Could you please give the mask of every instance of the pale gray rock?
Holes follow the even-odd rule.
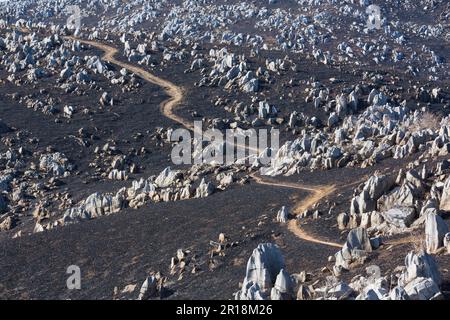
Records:
[[[437,264],[432,256],[423,251],[416,253],[411,250],[405,258],[405,265],[406,269],[401,275],[399,279],[399,285],[403,286],[403,287],[414,279],[422,277],[425,278],[430,278],[439,286],[441,283],[441,276]]]
[[[68,159],[64,157],[61,153],[57,152],[52,154],[43,155],[40,157],[39,166],[40,170],[44,171],[45,172],[51,173],[56,176],[62,176],[67,171],[65,170],[70,170],[71,166],[69,166],[68,161]]]
[[[349,285],[344,282],[341,281],[327,290],[327,294],[333,298],[333,299],[342,300],[346,299],[351,296],[354,292],[354,291]]]
[[[61,71],[60,74],[60,78],[65,79],[63,80],[67,80],[73,73],[72,69],[69,67],[67,67]]]
[[[367,253],[372,252],[372,248],[370,240],[368,235],[366,229],[358,227],[359,228],[352,229],[347,236],[347,240],[340,251],[335,254],[335,267],[341,267],[345,269],[349,269],[351,264],[355,262],[363,263],[367,256]]]
[[[204,178],[203,178],[200,183],[200,184],[196,190],[196,198],[204,198],[210,196],[214,191],[214,185],[210,182],[206,182]]]
[[[276,218],[277,222],[283,223],[287,223],[288,219],[288,215],[289,215],[288,211],[284,205],[278,212]]]
[[[426,217],[425,224],[425,237],[426,251],[429,253],[436,253],[438,249],[444,245],[444,238],[448,231],[448,227],[445,221],[438,215],[433,213],[429,213]]]
[[[350,220],[350,218],[348,214],[344,212],[338,215],[337,220],[339,230],[345,230],[349,224]]]
[[[406,293],[411,300],[425,300],[438,299],[442,294],[440,291],[439,286],[430,278],[424,278],[420,277],[414,279],[410,282],[404,287]]]
[[[251,79],[251,80],[244,84],[242,88],[243,91],[247,93],[253,93],[258,91],[259,89],[259,80],[257,79]]]
[[[395,188],[388,194],[382,197],[378,201],[378,209],[381,211],[386,211],[394,207],[415,207],[415,200],[420,197],[420,192],[411,182],[406,182],[400,187]]]
[[[370,198],[376,200],[389,190],[393,184],[393,183],[392,179],[388,176],[371,176],[364,187],[364,190],[367,190]]]
[[[167,167],[161,172],[155,180],[155,184],[159,187],[161,188],[165,188],[173,184],[178,176],[178,172],[176,171],[172,171],[170,167]]]
[[[139,295],[138,300],[147,300],[152,297],[156,296],[158,292],[158,282],[156,278],[157,277],[151,276],[146,278],[141,287]]]
[[[293,292],[294,288],[293,282],[289,274],[283,269],[282,268],[276,278],[276,280],[274,286],[271,290],[271,300],[291,300],[293,296]]]
[[[368,287],[354,299],[357,300],[385,300],[388,293],[386,289],[382,288],[372,288]]]
[[[446,233],[444,237],[443,244],[444,242],[444,247],[447,249],[447,253],[450,253],[450,233]]]
[[[108,179],[113,180],[127,180],[128,178],[126,171],[122,170],[114,169],[109,173],[108,178]]]
[[[400,286],[396,286],[390,291],[389,296],[390,300],[409,300],[409,297],[404,288]]]
[[[441,198],[439,208],[444,211],[450,211],[450,175],[446,180],[444,184]]]
[[[363,250],[367,252],[371,252],[372,250],[369,237],[365,228],[355,228],[348,233],[347,240],[348,248],[351,250],[355,249],[359,250]]]
[[[253,252],[247,263],[246,274],[243,283],[242,290],[236,294],[236,299],[246,299],[250,297],[261,297],[266,298],[269,294],[272,287],[276,280],[279,273],[285,266],[284,259],[278,246],[270,243],[266,243],[264,244],[260,244]],[[252,289],[252,293],[248,291]]]
[[[258,284],[250,281],[244,284],[246,286],[243,286],[241,291],[235,293],[235,300],[266,300],[266,294],[262,293],[260,288]]]
[[[13,226],[13,218],[9,216],[8,215],[0,224],[0,231],[5,231],[10,230]]]
[[[33,228],[33,233],[37,233],[44,232],[44,228],[43,225],[37,222],[35,225],[34,230]]]
[[[393,207],[385,212],[381,213],[383,217],[386,222],[395,226],[399,228],[408,228],[414,221],[416,217],[416,212],[414,208],[410,207]]]

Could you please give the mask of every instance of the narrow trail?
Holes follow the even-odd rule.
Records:
[[[103,59],[122,68],[124,68],[134,73],[152,84],[162,87],[165,93],[170,97],[161,103],[161,112],[168,118],[180,124],[190,130],[194,130],[194,126],[188,121],[174,113],[173,110],[180,104],[184,97],[183,89],[167,80],[158,77],[148,72],[141,68],[125,62],[116,59],[115,56],[118,51],[118,49],[99,42],[81,39],[71,36],[66,36],[65,39],[76,41],[92,46],[105,52],[102,58]]]
[[[141,68],[125,62],[120,61],[115,58],[118,49],[99,42],[81,39],[71,36],[66,36],[63,38],[74,41],[78,41],[104,51],[103,59],[122,68],[124,68],[134,73],[150,83],[162,87],[165,92],[169,97],[161,103],[160,108],[161,113],[166,117],[192,131],[194,131],[194,126],[187,120],[175,114],[174,110],[184,100],[184,90],[180,87],[169,81],[156,76]],[[254,173],[251,176],[257,184],[306,191],[310,194],[305,198],[297,203],[292,211],[293,215],[297,216],[331,194],[338,188],[334,185],[324,185],[310,186],[299,183],[276,181],[264,178]],[[289,231],[302,240],[331,247],[342,248],[342,244],[328,241],[319,238],[304,231],[297,223],[297,219],[291,219],[288,223],[287,227]],[[402,242],[398,239],[395,244],[405,243],[409,241]]]
[[[306,191],[310,193],[306,198],[296,204],[291,213],[296,217],[315,204],[332,193],[336,190],[336,186],[316,186],[316,187],[287,182],[277,182],[265,179],[252,173],[252,177],[257,184],[266,185],[277,187],[281,187]],[[318,238],[305,232],[297,223],[297,219],[292,219],[288,221],[287,227],[289,231],[299,238],[306,241],[332,247],[342,248],[342,244],[337,243],[324,240]]]
[[[99,42],[81,39],[71,36],[66,36],[65,39],[76,41],[83,43],[104,51],[102,59],[134,73],[152,84],[162,87],[165,92],[169,97],[161,103],[160,109],[162,114],[168,118],[190,130],[194,130],[194,126],[187,120],[175,114],[174,109],[181,103],[184,98],[184,94],[183,89],[169,81],[165,80],[154,75],[137,66],[117,60],[114,56],[118,53],[118,49]],[[293,211],[295,216],[302,212],[330,194],[336,189],[335,186],[309,186],[297,183],[273,181],[264,179],[256,174],[251,175],[257,184],[307,191],[311,194],[304,199],[297,203]],[[341,248],[343,246],[333,242],[329,242],[308,234],[298,226],[295,219],[291,219],[288,224],[288,230],[301,239],[306,241],[328,246]]]

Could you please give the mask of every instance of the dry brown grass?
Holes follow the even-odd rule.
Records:
[[[411,244],[413,248],[414,252],[418,253],[422,252],[426,250],[425,236],[422,231],[416,230],[411,232],[411,237],[412,241]]]
[[[423,113],[418,121],[410,125],[408,129],[412,132],[416,132],[427,129],[438,130],[441,126],[441,119],[436,115],[431,112],[427,112],[429,111]]]

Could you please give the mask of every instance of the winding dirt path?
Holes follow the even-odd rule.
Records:
[[[148,72],[141,68],[125,62],[120,61],[115,58],[118,49],[102,43],[81,39],[71,36],[66,36],[65,39],[76,41],[83,43],[104,51],[102,59],[134,73],[152,84],[162,87],[169,98],[162,102],[160,108],[163,115],[177,123],[192,131],[194,130],[194,126],[187,120],[175,114],[174,110],[182,101],[184,97],[184,90],[171,82],[158,77]],[[292,213],[296,216],[301,213],[332,193],[336,190],[336,186],[332,185],[316,186],[310,186],[298,183],[275,181],[271,179],[266,179],[252,173],[252,177],[257,184],[301,190],[310,193],[307,197],[297,203]],[[310,242],[332,247],[341,248],[341,244],[335,243],[320,239],[307,233],[297,224],[296,219],[291,219],[288,223],[288,230],[301,239]]]
[[[336,186],[333,185],[329,186],[309,186],[301,184],[286,182],[276,182],[272,180],[262,178],[262,177],[252,173],[252,177],[257,184],[301,190],[310,192],[308,196],[296,204],[291,213],[296,217],[311,207],[318,202],[332,193],[336,190]],[[288,230],[301,239],[310,242],[333,247],[342,248],[342,244],[337,243],[324,240],[318,238],[305,232],[298,224],[296,219],[290,219],[287,224]]]
[[[117,60],[114,56],[118,53],[118,49],[99,42],[81,39],[71,36],[65,36],[64,38],[69,40],[78,41],[104,51],[102,59],[134,73],[152,84],[162,87],[165,93],[170,97],[161,103],[161,112],[168,118],[180,124],[190,130],[194,130],[194,126],[188,121],[172,112],[182,101],[184,97],[183,89],[167,80],[158,77],[148,72],[141,68],[128,63]]]

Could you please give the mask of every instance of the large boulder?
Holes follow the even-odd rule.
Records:
[[[113,180],[127,180],[128,176],[127,177],[126,171],[122,170],[114,169],[109,173],[108,178],[108,179]]]
[[[447,250],[447,253],[450,253],[450,232],[448,233],[446,233],[444,237],[444,246]]]
[[[179,172],[175,171],[172,171],[170,167],[167,167],[161,172],[155,180],[155,184],[159,187],[161,188],[165,188],[169,186],[173,183],[174,183],[176,179],[178,176]]]
[[[244,300],[250,297],[266,298],[273,286],[281,270],[285,268],[284,258],[278,246],[270,243],[263,244],[260,244],[253,252],[247,263],[246,274],[241,291],[238,292],[235,297],[240,300]]]
[[[400,187],[398,187],[391,191],[389,194],[385,195],[379,199],[377,205],[379,210],[386,211],[394,207],[414,207],[415,201],[420,195],[420,190],[415,187],[412,183],[406,182]]]
[[[349,285],[344,282],[338,282],[338,283],[332,286],[331,287],[331,288],[327,290],[327,295],[331,297],[333,299],[342,300],[347,298],[354,293],[354,291]]]
[[[450,211],[450,175],[446,180],[444,184],[441,198],[440,205],[440,210],[449,211]]]
[[[71,165],[68,165],[68,159],[64,157],[61,153],[57,152],[56,153],[43,155],[40,157],[39,164],[39,169],[45,172],[50,173],[51,173],[56,176],[62,176],[68,170],[70,170]]]
[[[348,233],[347,240],[347,244],[349,249],[352,250],[356,249],[359,250],[363,250],[367,252],[371,252],[372,248],[370,243],[370,239],[365,228],[356,228],[352,230]]]
[[[288,220],[288,215],[289,215],[288,211],[284,205],[278,212],[276,218],[277,222],[284,223],[286,223]]]
[[[0,231],[5,231],[10,230],[13,226],[13,218],[11,217],[6,217],[0,224]]]
[[[425,237],[426,251],[429,253],[436,253],[438,249],[444,245],[444,238],[448,231],[448,227],[445,221],[438,215],[434,213],[430,213],[426,215],[425,228]]]
[[[409,297],[404,288],[400,286],[396,286],[390,291],[389,296],[390,300],[409,300]]]
[[[294,287],[293,282],[289,274],[283,269],[282,268],[277,276],[274,286],[271,290],[271,300],[288,300],[292,299],[293,295]]]
[[[410,226],[414,222],[416,215],[416,210],[412,207],[394,207],[382,213],[382,215],[385,221],[399,228],[406,228]]]
[[[151,276],[146,278],[141,287],[139,295],[138,300],[147,300],[152,297],[156,296],[158,292],[158,282],[155,276]]]
[[[344,213],[339,214],[337,218],[337,221],[339,230],[345,230],[349,224],[350,220],[350,216],[347,213],[343,212]]]
[[[399,285],[405,286],[414,279],[422,277],[423,278],[430,278],[439,286],[441,283],[441,276],[434,258],[430,255],[423,251],[416,253],[412,251],[406,256],[405,261],[405,265],[406,269],[401,275],[399,279]]]
[[[372,251],[372,248],[369,236],[365,228],[360,227],[351,230],[347,236],[347,240],[340,251],[335,254],[335,269],[338,268],[349,269],[351,264],[355,262],[359,263],[363,263],[367,256],[367,253]]]
[[[377,209],[377,200],[381,197],[388,192],[394,183],[393,178],[386,176],[378,176],[376,175],[369,178],[369,179],[364,186],[363,189],[359,195],[353,198],[351,202],[350,213],[353,214],[369,212],[373,211]]]
[[[257,283],[249,282],[243,284],[242,290],[235,294],[235,299],[238,300],[264,300],[266,299],[266,295],[262,293],[261,289]]]
[[[430,278],[426,278],[420,277],[413,280],[404,287],[405,291],[408,296],[410,300],[422,300],[439,299],[442,297],[442,293],[441,293],[438,285]]]
[[[105,214],[105,212],[103,204],[103,196],[101,193],[97,192],[87,197],[84,204],[86,212],[88,212],[91,217],[97,217],[101,216]]]
[[[390,189],[394,182],[392,178],[388,176],[371,176],[365,185],[364,188],[368,193],[369,197],[376,200],[380,197]]]

